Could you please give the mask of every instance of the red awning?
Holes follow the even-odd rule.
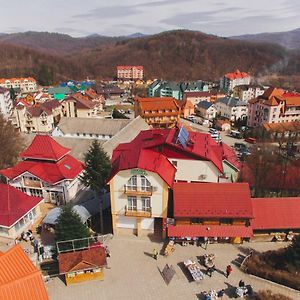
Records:
[[[179,225],[175,226],[170,224],[168,227],[168,237],[188,237],[192,238],[197,237],[218,237],[222,238],[229,237],[227,238],[234,237],[241,237],[248,238],[253,236],[253,232],[251,227],[232,225]]]

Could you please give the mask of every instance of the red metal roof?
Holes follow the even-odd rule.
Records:
[[[300,197],[288,197],[284,198],[253,198],[252,201],[253,210],[254,214],[254,218],[251,222],[252,226],[254,230],[275,229],[300,229]]]
[[[17,221],[29,212],[33,208],[37,205],[43,200],[42,198],[30,196],[7,184],[0,183],[0,226],[10,227]]]
[[[249,185],[245,183],[190,183],[181,182],[177,183],[174,183],[173,193],[174,201],[174,217],[192,217],[199,218],[203,217],[210,218],[252,218],[253,216],[251,199]]]
[[[57,143],[53,138],[48,135],[36,135],[33,140],[32,142],[27,149],[23,151],[20,155],[21,158],[27,158],[45,160],[52,160],[57,161],[70,152],[70,149],[64,147]]]
[[[219,144],[214,141],[209,134],[197,132],[189,132],[189,142],[186,148],[176,142],[179,130],[177,127],[173,129],[156,129],[141,131],[135,139],[129,143],[121,144],[114,150],[112,159],[113,165],[112,177],[120,170],[135,168],[139,168],[143,165],[147,166],[147,170],[157,172],[171,187],[176,169],[171,164],[168,159],[176,158],[211,161],[221,173],[223,170],[222,161],[225,159],[238,168],[239,166],[235,158],[235,153],[223,144]],[[161,167],[156,166],[158,162]],[[151,151],[144,152],[146,149]]]
[[[71,180],[78,176],[83,169],[82,163],[70,155],[65,155],[63,158],[56,162],[31,161],[29,160],[19,162],[17,165],[11,168],[0,170],[0,174],[1,174],[10,179],[13,179],[17,177],[26,172],[28,172],[33,175],[48,183],[53,184],[58,182],[62,180],[69,179]]]
[[[231,79],[229,80],[234,80],[239,78],[241,79],[246,77],[250,77],[250,75],[244,72],[239,72],[241,71],[237,70],[234,72],[225,74],[224,78],[225,77]]]
[[[251,227],[232,225],[179,225],[175,226],[170,224],[168,227],[168,237],[177,237],[181,238],[188,237],[192,238],[197,237],[217,237],[224,238],[229,237],[227,238],[234,237],[243,237],[247,238],[253,236],[253,232]]]
[[[46,290],[41,274],[32,263],[26,255],[20,245],[17,245],[12,248],[6,252],[0,254],[0,300],[49,300]]]
[[[74,252],[61,253],[58,257],[59,267],[59,273],[64,274],[72,271],[76,271],[106,266],[107,265],[106,258],[106,254],[105,250],[103,246],[99,246],[97,247],[88,249]]]

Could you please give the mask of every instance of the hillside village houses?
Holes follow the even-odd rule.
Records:
[[[34,78],[30,77],[27,78],[1,78],[0,81],[0,87],[7,88],[5,89],[10,89],[12,88],[18,90],[22,93],[38,92],[38,87],[37,82]]]
[[[225,97],[227,95],[223,92],[217,91],[211,91],[207,92],[205,91],[201,91],[199,92],[185,92],[183,96],[183,100],[187,100],[192,102],[192,104],[196,106],[199,102],[204,101],[215,103],[218,99]]]
[[[79,176],[83,170],[82,163],[69,154],[70,149],[64,147],[59,144],[48,135],[36,135],[29,147],[19,154],[22,160],[12,167],[7,169],[0,170],[0,174],[5,177],[8,184],[16,188],[29,195],[43,198],[46,202],[50,202],[59,205],[65,204],[71,201],[80,190],[82,185],[79,180]]]
[[[280,89],[271,87],[265,91],[263,95],[257,96],[259,97],[253,99],[248,102],[248,114],[247,125],[250,127],[258,127],[264,124],[269,123],[280,123],[291,122],[300,120],[300,94],[292,92],[285,92]]]
[[[247,103],[236,98],[231,97],[227,96],[227,97],[222,98],[215,102],[214,105],[217,111],[218,115],[227,118],[232,121],[234,122],[238,120],[243,120],[247,118],[248,110]]]
[[[13,113],[13,100],[11,99],[10,92],[8,89],[1,87],[0,88],[0,113],[7,119],[11,118]]]
[[[221,89],[227,92],[231,91],[235,88],[234,87],[241,85],[249,85],[251,81],[251,78],[249,74],[245,72],[242,72],[238,70],[237,70],[234,72],[225,74],[220,80],[220,89]]]
[[[174,182],[230,182],[236,178],[239,166],[234,150],[225,144],[218,144],[207,134],[187,131],[184,127],[169,129],[153,129],[140,132],[135,139],[129,143],[121,144],[115,148],[112,158],[112,172],[109,182],[110,186],[111,208],[114,235],[120,232],[134,232],[140,235],[162,230],[162,225],[167,216],[169,191],[173,186]]]

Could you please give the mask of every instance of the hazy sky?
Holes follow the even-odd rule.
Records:
[[[4,33],[21,32],[30,30],[35,31],[45,31],[65,33],[75,36],[84,36],[95,33],[106,35],[125,35],[139,32],[147,34],[151,34],[173,29],[188,29],[197,30],[221,36],[227,36],[251,33],[283,31],[291,30],[300,27],[300,0],[252,0],[248,1],[242,0],[113,0],[109,1],[101,0],[14,0],[8,1],[0,0],[1,10],[0,32]]]

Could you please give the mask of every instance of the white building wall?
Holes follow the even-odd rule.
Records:
[[[11,98],[10,97],[10,93],[11,92],[7,91],[3,93],[0,93],[0,113],[7,119],[11,117],[13,112],[13,102]]]
[[[127,183],[130,178],[134,174],[131,174],[131,170],[123,170],[114,176],[113,181],[113,186],[114,190],[109,192],[113,193],[113,198],[115,202],[114,208],[112,204],[112,214],[118,214],[125,215],[125,207],[128,203],[127,199],[128,195],[124,193],[124,187]],[[145,176],[150,182],[151,186],[153,186],[153,191],[152,196],[150,196],[151,200],[152,214],[153,217],[162,217],[164,212],[163,209],[163,190],[164,182],[157,173],[150,172],[146,170],[146,174]],[[142,209],[141,197],[137,195],[137,209],[140,210]]]

